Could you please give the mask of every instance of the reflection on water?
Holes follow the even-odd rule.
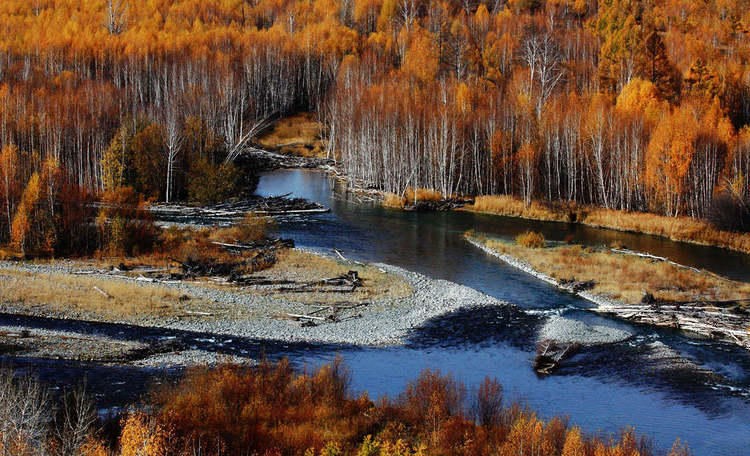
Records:
[[[310,218],[292,218],[279,221],[278,230],[302,246],[328,251],[334,247],[357,259],[395,264],[434,277],[461,283],[517,305],[531,313],[500,309],[469,310],[433,320],[411,336],[406,347],[392,348],[342,349],[341,353],[352,368],[354,387],[375,395],[396,394],[425,367],[451,373],[471,386],[479,383],[486,375],[497,378],[504,384],[507,398],[524,401],[544,415],[565,414],[589,431],[612,432],[630,424],[654,438],[659,447],[668,447],[677,435],[683,437],[698,454],[734,455],[744,453],[750,442],[750,404],[744,396],[749,390],[750,355],[739,348],[690,338],[678,332],[635,326],[583,312],[588,304],[497,261],[466,243],[461,236],[468,229],[508,238],[529,229],[543,232],[548,239],[607,245],[615,241],[630,248],[668,257],[678,262],[707,269],[736,279],[750,280],[750,257],[718,249],[671,242],[660,238],[581,227],[466,213],[410,213],[355,203],[333,189],[332,181],[320,172],[289,170],[272,173],[261,178],[257,192],[262,195],[291,194],[319,202],[331,208],[333,212]],[[551,312],[597,324],[624,327],[635,336],[621,344],[584,351],[569,361],[558,375],[539,379],[531,369],[536,331],[545,313]],[[333,358],[334,352],[297,357],[299,363],[319,364]]]

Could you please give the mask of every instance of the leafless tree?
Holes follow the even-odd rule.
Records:
[[[48,434],[50,420],[47,394],[37,381],[29,377],[15,378],[13,372],[3,369],[0,373],[0,456],[15,456],[19,454],[43,454]]]
[[[58,444],[55,453],[59,456],[77,456],[90,437],[96,421],[96,415],[94,406],[87,395],[85,385],[67,394],[63,399],[63,403],[55,422],[55,432]]]
[[[562,57],[554,38],[550,33],[539,34],[531,33],[524,43],[523,58],[529,69],[530,92],[536,97],[536,114],[539,119],[545,104],[563,78],[565,73],[562,64]]]

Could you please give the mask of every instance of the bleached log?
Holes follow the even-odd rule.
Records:
[[[113,297],[97,286],[94,286],[93,289],[103,295],[105,298],[110,299]]]
[[[304,319],[321,321],[325,321],[326,319],[327,318],[311,315],[299,314],[287,313],[287,316],[297,319]]]

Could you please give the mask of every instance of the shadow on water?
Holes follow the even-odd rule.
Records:
[[[141,356],[187,350],[200,350],[213,353],[258,359],[262,358],[277,359],[284,357],[297,358],[316,353],[328,353],[352,348],[344,345],[335,345],[299,343],[223,335],[214,333],[138,326],[125,324],[0,314],[0,325],[38,330],[66,331],[84,335],[101,336],[120,341],[136,341],[148,344],[152,349]],[[61,390],[85,382],[89,392],[95,396],[99,407],[123,406],[136,401],[154,385],[179,378],[182,368],[161,369],[124,365],[120,362],[106,363],[51,359],[19,356],[0,356],[3,366],[14,368],[22,374],[30,374],[56,389]]]

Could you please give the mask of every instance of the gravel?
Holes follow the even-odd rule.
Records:
[[[228,363],[235,364],[247,365],[251,366],[256,364],[255,360],[245,357],[221,354],[200,350],[187,350],[178,352],[156,354],[136,361],[132,363],[134,366],[152,368],[181,368],[199,366],[211,366]]]
[[[470,288],[443,280],[437,280],[390,265],[374,264],[381,270],[404,279],[412,289],[412,293],[404,297],[375,297],[360,307],[340,313],[340,321],[324,321],[305,324],[287,316],[288,313],[308,314],[312,311],[309,303],[294,302],[272,294],[254,293],[252,287],[243,290],[233,286],[220,287],[191,282],[165,283],[132,282],[134,286],[171,288],[206,302],[206,311],[211,314],[173,317],[139,316],[125,320],[108,322],[156,328],[165,328],[270,341],[339,344],[370,346],[401,345],[410,332],[430,319],[467,307],[504,306],[508,304]],[[207,350],[184,347],[186,349],[160,353],[146,353],[132,364],[147,367],[176,367],[227,362],[252,362],[249,357],[219,355]],[[59,273],[73,273],[82,269],[81,263],[63,261],[47,263],[22,263],[0,262],[0,269],[14,269],[42,274]],[[32,314],[35,310],[19,306],[6,305],[1,306],[5,312]],[[42,317],[87,319],[80,315],[53,315],[35,314]],[[118,280],[111,275],[99,270],[90,276]],[[76,353],[70,353],[68,359],[78,358]],[[18,331],[24,328],[13,328]]]
[[[494,298],[467,287],[443,280],[437,280],[390,265],[375,264],[385,271],[402,277],[413,287],[413,293],[407,297],[374,301],[355,310],[356,313],[341,321],[316,323],[312,326],[303,326],[300,322],[283,317],[284,313],[300,313],[305,307],[294,303],[284,303],[274,312],[256,312],[257,318],[243,320],[199,321],[177,321],[165,325],[171,328],[255,338],[297,342],[339,343],[357,345],[397,345],[402,343],[410,331],[432,318],[466,307],[509,305]],[[231,301],[252,308],[264,307],[273,298],[202,288],[200,292],[205,298],[221,302]]]
[[[564,343],[579,343],[583,345],[592,345],[616,343],[626,340],[632,337],[632,333],[628,331],[601,325],[592,325],[576,320],[560,316],[551,316],[545,323],[540,330],[539,335],[539,339],[544,340],[551,340]]]

